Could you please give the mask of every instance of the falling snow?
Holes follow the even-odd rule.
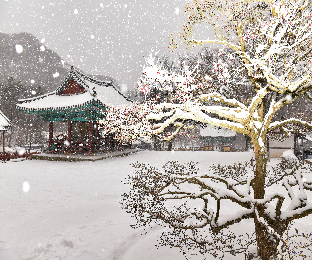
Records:
[[[24,193],[25,193],[29,192],[30,188],[30,186],[28,182],[26,181],[24,181],[23,184],[23,188],[22,188]]]
[[[54,79],[55,78],[59,77],[59,73],[57,72],[53,74]]]
[[[168,1],[124,1],[115,3],[107,0],[83,1],[76,6],[68,0],[42,5],[42,0],[22,1],[13,0],[9,2],[4,2],[0,9],[5,10],[2,15],[3,21],[0,25],[0,32],[11,33],[24,31],[30,33],[37,37],[44,46],[54,51],[69,63],[81,69],[87,73],[110,76],[116,79],[119,84],[126,83],[133,91],[141,72],[141,66],[144,62],[144,56],[148,55],[152,49],[170,55],[174,55],[168,51],[168,36],[172,33],[179,31],[183,17],[185,2],[176,0]],[[82,55],[87,58],[80,59]]]
[[[120,1],[100,0],[75,2],[68,0],[43,3],[39,0],[22,1],[18,0],[6,0],[1,3],[1,14],[0,33],[11,37],[11,42],[6,47],[13,60],[1,60],[0,65],[9,64],[8,68],[23,72],[22,58],[30,54],[26,64],[38,63],[46,74],[60,86],[64,71],[71,70],[71,66],[81,69],[87,74],[112,79],[117,90],[126,95],[130,93],[134,99],[138,99],[137,88],[145,98],[153,90],[164,87],[167,96],[175,94],[174,102],[161,102],[154,106],[147,102],[141,106],[129,104],[121,109],[117,105],[105,110],[105,121],[110,123],[109,119],[125,129],[130,125],[130,139],[136,137],[140,125],[129,119],[134,107],[141,111],[136,115],[147,114],[143,109],[154,110],[145,119],[164,120],[153,127],[152,134],[159,134],[168,126],[178,126],[196,121],[229,128],[246,135],[254,131],[253,140],[265,154],[266,132],[262,132],[265,126],[271,130],[278,127],[281,133],[289,121],[310,124],[292,117],[283,121],[270,121],[281,104],[294,102],[306,82],[311,82],[312,53],[307,52],[310,58],[304,66],[294,69],[294,63],[301,61],[305,56],[298,56],[294,62],[285,63],[285,68],[277,72],[274,58],[286,51],[299,51],[301,47],[285,41],[285,33],[293,24],[284,22],[297,18],[289,15],[290,11],[279,3],[273,5],[276,16],[269,21],[259,21],[261,28],[243,31],[239,46],[251,41],[256,48],[243,56],[249,63],[244,68],[258,85],[259,70],[264,74],[261,86],[256,89],[254,97],[244,103],[228,97],[227,86],[232,83],[241,85],[247,82],[234,82],[229,65],[237,57],[228,52],[226,48],[219,51],[208,75],[196,75],[199,63],[193,68],[181,63],[181,73],[170,73],[149,54],[155,52],[168,57],[176,62],[183,57],[185,49],[179,49],[174,53],[169,52],[168,47],[171,35],[180,31],[186,2],[177,0],[139,1]],[[129,187],[123,184],[125,177],[132,172],[130,164],[136,161],[150,162],[153,166],[160,167],[170,159],[182,161],[199,160],[200,174],[206,174],[207,165],[213,163],[232,163],[240,160],[249,162],[253,154],[248,152],[221,154],[216,152],[140,151],[127,157],[113,158],[98,162],[46,162],[14,159],[0,165],[1,181],[0,240],[1,244],[0,259],[102,259],[139,260],[146,259],[179,260],[184,258],[177,249],[164,247],[156,251],[154,244],[164,229],[156,226],[144,236],[141,231],[130,229],[133,220],[121,209],[119,203],[121,196]],[[19,148],[6,147],[6,152],[26,157],[34,144],[36,123],[27,114],[24,126],[17,126],[12,110],[6,111],[13,124],[4,141],[11,142],[9,135],[18,129],[27,136]],[[12,90],[20,91],[28,98],[39,95],[38,103],[48,109],[61,102],[59,97],[47,95],[53,104],[43,104],[41,81],[36,72],[28,68],[32,75],[24,82],[17,75]],[[288,194],[299,206],[283,212],[282,217],[297,213],[306,201],[305,194],[299,193],[296,198],[288,188]],[[253,230],[253,223],[246,220],[232,227],[236,232]],[[292,37],[304,36],[299,40],[311,39],[311,23]],[[263,110],[259,103],[266,95],[272,97],[264,118],[259,117]],[[310,231],[311,216],[301,220],[296,220],[300,228]],[[28,44],[13,38],[15,34],[22,32],[32,37]],[[13,100],[15,110],[16,100],[10,91],[1,92],[2,101]],[[202,92],[202,85],[195,83],[200,77],[212,88],[206,93]],[[240,216],[237,205],[233,204],[224,214]],[[262,87],[263,82],[268,82],[270,86],[279,89],[271,96],[267,87]],[[211,30],[204,34],[206,41],[214,41],[215,33]],[[255,43],[259,36],[270,38],[268,45]],[[208,136],[219,135],[222,130],[208,128]],[[298,185],[311,185],[308,175],[300,183],[298,175]],[[58,59],[57,65],[48,72],[44,67]],[[282,157],[296,159],[292,151],[286,151]],[[311,19],[311,10],[306,10],[302,15],[303,19]],[[73,106],[87,103],[75,96]],[[42,135],[48,135],[46,121],[45,126],[38,130]],[[32,55],[31,48],[35,41],[38,55]],[[142,122],[143,115],[139,120],[145,131],[151,126]],[[92,97],[100,96],[101,89],[94,90]],[[215,83],[221,84],[220,93],[215,92]],[[283,187],[287,189],[291,182],[287,178]],[[309,71],[305,76],[296,76],[301,71]],[[275,165],[280,159],[273,159],[268,165]],[[67,147],[72,146],[68,140],[61,141]],[[226,44],[234,49],[241,47],[234,44]],[[216,21],[222,20],[222,15],[216,14]],[[117,110],[123,115],[116,120]],[[268,194],[281,191],[268,189]],[[194,1],[197,9],[202,1]],[[258,249],[250,245],[250,251]],[[72,127],[66,122],[65,129]],[[238,259],[229,255],[227,259]],[[249,188],[251,181],[245,183]],[[287,81],[288,75],[293,81]],[[228,137],[235,135],[231,132]]]
[[[21,54],[24,50],[23,46],[18,44],[16,44],[15,47],[16,52],[19,54]]]

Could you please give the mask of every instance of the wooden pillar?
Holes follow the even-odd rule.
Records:
[[[67,152],[71,153],[72,151],[72,123],[69,119],[68,124],[68,141],[67,139],[68,143]]]
[[[88,146],[90,147],[88,147],[89,153],[92,153],[93,151],[93,122],[91,119],[89,122],[89,142]]]
[[[112,151],[116,150],[117,148],[117,143],[115,138],[115,134],[113,133],[111,137],[112,147]]]
[[[2,131],[3,147],[3,154],[5,151],[5,131]]]
[[[53,144],[53,122],[49,122],[49,144],[48,148],[50,152],[51,150],[51,148]]]
[[[94,122],[95,126],[95,131],[96,145],[96,149],[98,152],[100,145],[100,139],[99,126],[97,121]]]
[[[110,134],[107,134],[105,137],[105,147],[106,151],[110,151],[111,149],[110,138]]]

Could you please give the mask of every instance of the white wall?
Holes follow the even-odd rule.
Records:
[[[290,137],[283,140],[282,142],[277,140],[271,140],[273,139],[269,138],[269,145],[270,157],[272,158],[276,158],[280,157],[283,153],[285,151],[290,149],[294,151],[294,135],[291,135]]]

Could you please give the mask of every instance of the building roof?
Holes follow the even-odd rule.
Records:
[[[54,91],[40,96],[26,99],[19,99],[19,104],[16,105],[19,110],[32,111],[57,110],[64,110],[66,109],[83,107],[94,102],[105,107],[117,107],[125,105],[130,105],[131,101],[126,98],[119,90],[117,90],[111,81],[100,81],[84,74],[76,68],[72,68],[69,74],[66,78],[61,86]]]
[[[12,126],[11,125],[11,123],[9,119],[5,116],[1,110],[0,111],[0,131],[6,131],[8,127]]]
[[[236,135],[236,132],[233,131],[225,128],[215,128],[210,125],[208,125],[204,128],[200,128],[200,134],[201,136],[218,137],[232,137]]]

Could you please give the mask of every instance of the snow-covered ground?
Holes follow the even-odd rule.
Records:
[[[180,260],[185,259],[178,250],[166,247],[156,248],[157,237],[162,231],[162,227],[154,227],[145,234],[143,230],[133,229],[129,226],[135,222],[120,206],[119,202],[122,193],[127,191],[129,187],[123,183],[127,175],[133,173],[133,169],[130,164],[137,161],[160,167],[169,160],[176,160],[180,162],[197,161],[201,171],[205,171],[211,163],[224,163],[229,164],[240,161],[250,160],[252,153],[186,152],[168,152],[142,151],[126,157],[113,158],[94,162],[62,162],[40,161],[27,161],[0,163],[0,260],[29,259],[80,259],[97,260],[101,259],[110,260],[169,260],[173,259]],[[243,255],[235,259],[244,259]]]

